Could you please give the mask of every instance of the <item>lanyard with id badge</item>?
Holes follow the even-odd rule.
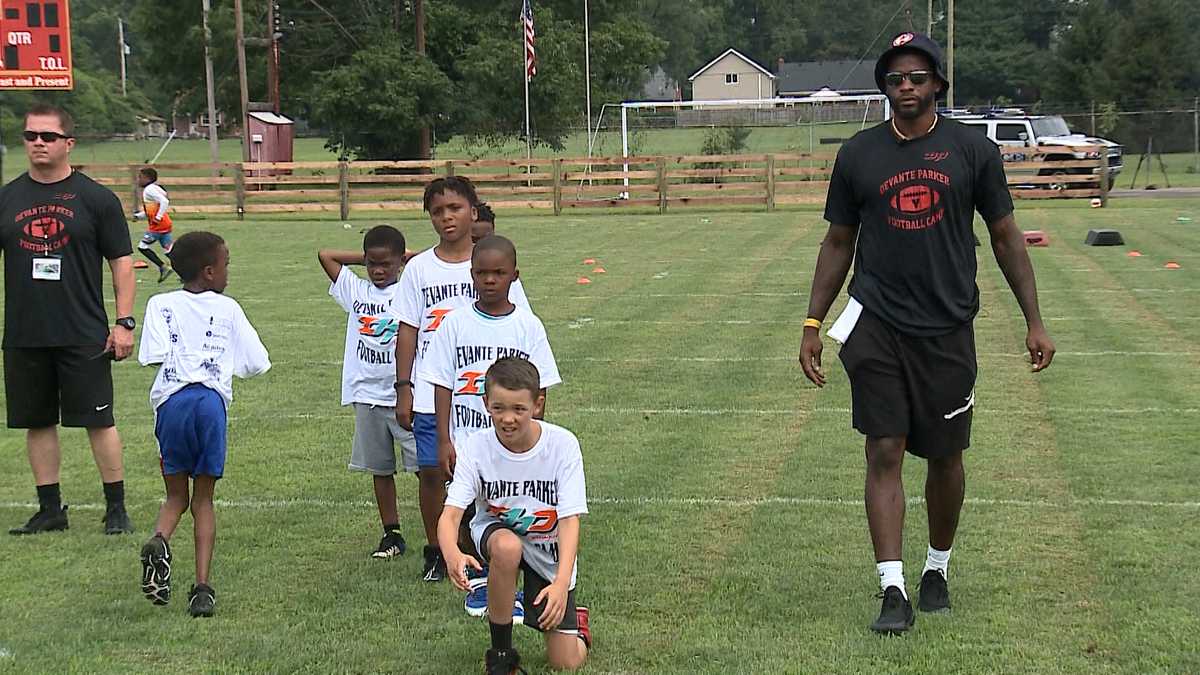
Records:
[[[42,255],[33,258],[32,265],[32,279],[38,281],[47,281],[60,282],[62,271],[62,255],[50,254],[50,248],[47,237],[44,241],[44,250]]]

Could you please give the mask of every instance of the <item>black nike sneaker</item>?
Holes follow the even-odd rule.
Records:
[[[490,649],[486,652],[485,661],[485,675],[527,675],[527,671],[520,667],[520,660],[518,652],[513,648],[506,649]]]
[[[428,582],[439,582],[444,580],[447,575],[447,569],[445,560],[440,551],[437,547],[427,546],[424,547],[424,558],[423,581]]]
[[[372,558],[385,559],[400,556],[404,554],[406,550],[406,543],[401,534],[397,531],[387,531],[380,541],[378,547],[372,554]]]
[[[67,506],[63,505],[60,509],[55,510],[41,509],[30,518],[25,525],[8,530],[10,535],[26,535],[54,531],[60,531],[69,529],[67,514]]]
[[[104,533],[107,535],[124,534],[133,533],[134,530],[130,519],[126,511],[124,504],[109,505],[102,520],[104,524]]]
[[[890,586],[877,596],[882,598],[882,605],[879,617],[871,624],[870,629],[875,632],[886,635],[900,635],[907,631],[914,625],[915,617],[911,603],[903,594],[899,588],[894,586]]]
[[[173,269],[169,267],[164,266],[159,268],[159,272],[158,283],[160,284],[164,282],[173,273]]]
[[[165,605],[169,603],[171,587],[171,567],[172,557],[168,543],[160,534],[156,534],[145,543],[141,550],[142,580],[141,588],[143,595],[155,605]]]
[[[951,607],[947,581],[939,570],[930,569],[923,574],[919,586],[918,610],[925,612],[948,612]]]
[[[197,584],[192,587],[189,593],[189,614],[194,617],[210,617],[214,615],[215,609],[215,592],[211,587],[206,584]]]

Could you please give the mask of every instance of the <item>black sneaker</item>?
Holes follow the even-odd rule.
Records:
[[[102,520],[104,524],[104,533],[107,535],[124,534],[133,533],[134,530],[130,519],[126,511],[124,504],[109,505]]]
[[[197,584],[192,587],[189,593],[189,614],[194,617],[209,617],[213,616],[215,609],[215,592],[211,587],[206,584]]]
[[[142,580],[141,588],[145,597],[156,605],[165,605],[169,603],[171,586],[171,565],[172,557],[168,543],[160,534],[156,534],[145,543],[141,550]]]
[[[22,535],[35,534],[52,531],[69,530],[67,515],[67,506],[63,505],[60,509],[56,510],[39,509],[27,522],[24,526],[9,529],[9,535]]]
[[[446,563],[439,549],[436,547],[426,545],[424,548],[424,558],[423,581],[428,582],[439,582],[444,580],[447,575]]]
[[[911,603],[903,594],[899,588],[894,586],[889,586],[885,591],[875,597],[882,597],[882,605],[879,617],[871,624],[870,629],[877,633],[888,635],[899,635],[907,631],[913,626],[915,618]]]
[[[485,675],[527,675],[527,671],[520,667],[520,660],[518,652],[513,648],[506,649],[490,649],[486,652],[485,661]]]
[[[372,554],[372,558],[385,559],[395,557],[402,555],[406,552],[406,542],[398,531],[388,531],[383,536],[377,548]]]
[[[159,268],[159,272],[160,272],[158,280],[159,284],[163,283],[173,272],[172,268],[164,266],[164,267]]]
[[[948,612],[951,608],[947,582],[944,576],[938,570],[930,569],[923,574],[919,586],[918,610],[925,612]]]

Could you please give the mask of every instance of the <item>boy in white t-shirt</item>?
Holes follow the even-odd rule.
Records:
[[[469,586],[468,569],[481,570],[481,560],[490,563],[488,610],[491,645],[485,656],[486,673],[513,673],[520,668],[519,656],[512,645],[513,608],[518,574],[523,572],[523,592],[532,599],[524,623],[544,633],[549,667],[558,670],[575,670],[583,666],[592,643],[588,608],[576,606],[575,593],[581,515],[588,513],[582,455],[576,436],[564,428],[534,419],[535,412],[543,407],[542,374],[529,360],[511,356],[497,360],[486,371],[484,402],[495,427],[468,436],[460,444],[454,476],[438,528],[452,583],[465,591]],[[476,506],[470,529],[480,559],[462,552],[456,544],[460,520],[469,505]]]
[[[476,298],[470,272],[473,243],[470,234],[477,215],[478,199],[473,185],[465,177],[449,176],[433,180],[426,186],[423,204],[439,237],[438,245],[413,257],[404,268],[396,303],[396,312],[401,324],[396,347],[397,419],[403,428],[412,430],[416,439],[419,482],[419,503],[428,543],[424,548],[423,579],[432,583],[445,579],[445,562],[437,545],[437,523],[445,497],[445,486],[448,476],[439,467],[433,387],[415,376],[431,340],[447,317],[457,309],[469,306]],[[529,307],[521,283],[515,282],[510,290],[514,304]]]
[[[540,420],[544,415],[545,389],[562,382],[543,324],[531,311],[510,301],[510,287],[518,278],[515,246],[505,237],[491,236],[478,241],[473,252],[471,266],[476,302],[449,315],[443,322],[422,359],[416,378],[433,386],[439,462],[445,475],[453,475],[456,444],[473,432],[491,428],[492,422],[483,403],[484,375],[490,365],[499,358],[514,356],[530,360],[540,371],[541,405],[533,414]],[[486,569],[472,577],[470,592],[463,604],[468,614],[482,617],[488,604]],[[517,595],[516,620],[521,622],[523,596]]]
[[[154,536],[141,548],[142,593],[155,604],[166,605],[170,598],[172,557],[168,543],[184,512],[191,508],[194,522],[196,582],[188,596],[191,616],[213,616],[216,596],[208,581],[215,536],[213,497],[216,481],[223,476],[226,453],[226,411],[232,400],[232,377],[248,378],[265,372],[271,367],[267,351],[236,300],[223,295],[228,279],[229,252],[220,236],[206,232],[191,232],[179,238],[174,247],[174,267],[184,284],[183,289],[155,296],[148,301],[138,358],[142,365],[162,364],[151,389],[151,402],[155,412],[155,430],[167,496],[160,510]]]
[[[401,447],[400,469],[406,472],[417,472],[416,447],[412,432],[400,427],[395,414],[396,396],[394,351],[399,325],[393,306],[400,286],[398,280],[406,248],[403,234],[394,227],[379,224],[364,235],[362,251],[321,250],[318,254],[320,264],[331,281],[329,294],[348,314],[342,374],[341,404],[353,406],[355,414],[355,429],[349,469],[372,474],[375,496],[384,534],[371,557],[385,559],[401,555],[406,551],[406,543],[400,532],[395,480],[397,470],[396,443]],[[351,270],[350,265],[365,265],[368,281]]]
[[[152,249],[153,244],[157,243],[161,245],[165,254],[170,256],[173,244],[172,234],[173,223],[169,213],[169,199],[166,192],[158,182],[158,175],[156,170],[150,167],[144,167],[138,171],[137,181],[142,190],[141,209],[134,214],[134,220],[146,219],[147,229],[138,245],[138,251],[159,269],[158,283],[162,283],[171,274],[171,269]]]

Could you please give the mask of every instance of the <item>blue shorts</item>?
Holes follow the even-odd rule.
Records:
[[[415,437],[417,449],[417,462],[419,468],[434,468],[439,467],[437,434],[435,414],[419,413],[413,412],[413,433]]]
[[[173,394],[156,409],[155,434],[158,442],[163,475],[186,473],[194,477],[200,475],[219,477],[223,475],[227,446],[226,425],[227,421],[224,401],[217,392],[201,384],[191,384]]]
[[[157,232],[145,231],[138,246],[141,248],[148,248],[156,242],[160,244],[164,250],[169,251],[173,244],[172,232]]]

